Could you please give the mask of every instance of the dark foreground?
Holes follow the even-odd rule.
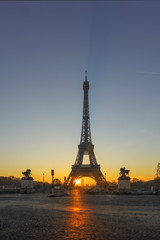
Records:
[[[100,239],[111,240],[160,240],[160,196],[152,196],[154,195],[142,196],[116,195],[91,195],[82,195],[75,192],[75,193],[70,196],[58,198],[48,198],[46,194],[32,194],[28,195],[22,194],[0,194],[0,240],[32,240],[69,239],[102,240]]]

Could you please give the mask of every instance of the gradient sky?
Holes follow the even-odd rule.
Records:
[[[153,179],[155,175],[155,170],[160,158],[160,13],[160,1],[120,1],[116,2],[104,1],[64,1],[34,2],[30,1],[12,2],[0,2],[0,148],[0,175],[21,177],[24,170],[30,167],[35,180],[42,180],[42,174],[45,173],[47,182],[51,180],[50,169],[55,168],[55,176],[62,179],[70,173],[71,166],[75,161],[80,140],[83,99],[82,86],[86,69],[88,73],[88,80],[90,84],[89,96],[92,140],[95,147],[95,155],[103,173],[107,172],[107,179],[118,179],[119,169],[124,166],[131,171],[129,176],[147,179]]]

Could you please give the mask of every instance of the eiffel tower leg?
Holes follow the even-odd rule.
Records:
[[[82,165],[83,160],[84,152],[83,150],[79,148],[79,149],[75,163],[75,165]]]
[[[74,170],[72,170],[67,179],[65,183],[65,186],[74,186],[74,181],[76,177],[77,179],[77,177],[73,171]]]
[[[105,187],[107,183],[106,180],[103,175],[101,171],[100,171],[96,177],[96,179],[97,185]]]
[[[93,165],[97,165],[97,163],[95,155],[93,150],[92,149],[90,153],[89,151],[89,156],[90,164]]]

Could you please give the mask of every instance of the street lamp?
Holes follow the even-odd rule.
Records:
[[[43,192],[45,192],[45,173],[43,173]]]
[[[54,190],[54,169],[51,169],[52,182],[52,193]]]

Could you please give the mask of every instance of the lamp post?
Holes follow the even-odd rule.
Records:
[[[52,193],[54,190],[54,169],[51,169],[52,182]]]
[[[43,192],[45,192],[45,173],[43,173]]]

